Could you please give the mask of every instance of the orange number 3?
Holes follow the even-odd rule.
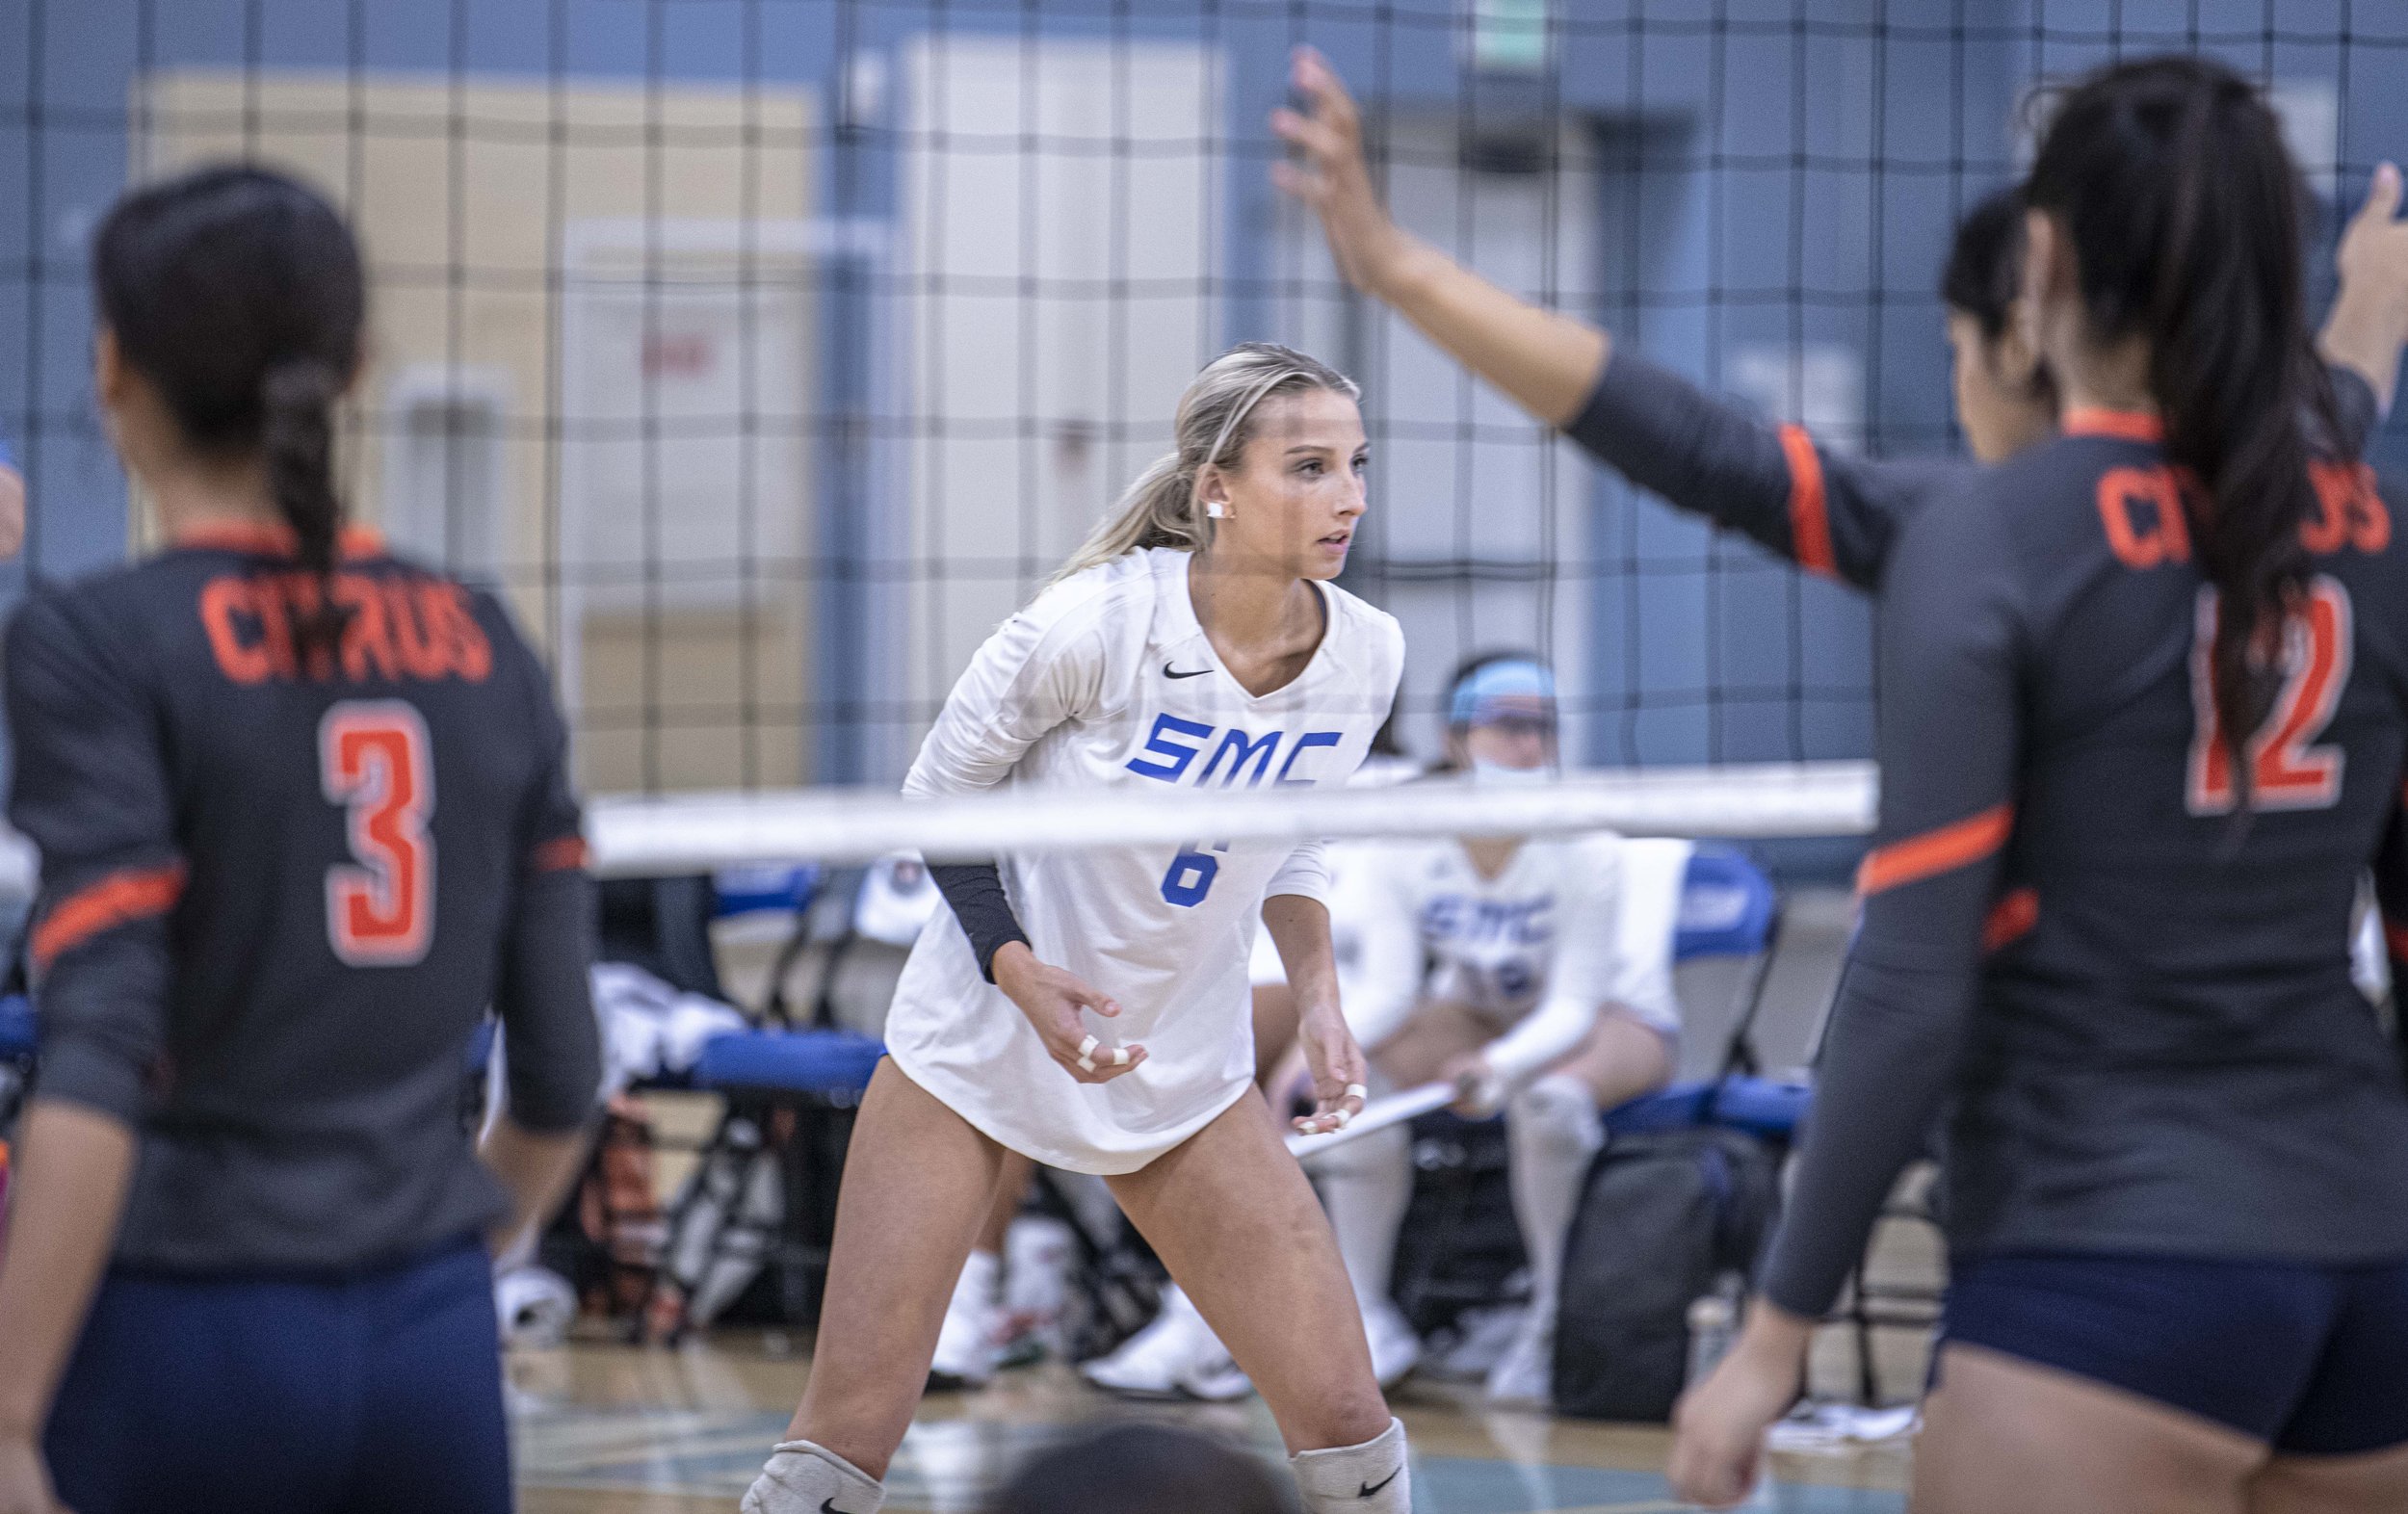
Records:
[[[2246,745],[2254,782],[2253,804],[2269,811],[2328,808],[2339,800],[2346,752],[2336,744],[2314,744],[2331,721],[2352,667],[2352,603],[2345,587],[2330,576],[2314,578],[2304,602],[2285,627],[2283,652],[2284,682],[2265,723]],[[2187,807],[2193,816],[2230,813],[2236,802],[2230,756],[2213,700],[2210,655],[2219,611],[2213,588],[2202,588],[2198,604],[2196,639],[2191,664],[2196,728],[2188,764]]]
[[[328,709],[320,725],[321,774],[325,797],[347,808],[349,846],[358,864],[330,867],[326,885],[329,940],[339,960],[357,966],[401,966],[422,961],[432,941],[434,849],[425,827],[434,802],[428,729],[415,707],[400,700],[341,701]]]

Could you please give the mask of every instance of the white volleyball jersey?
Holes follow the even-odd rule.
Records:
[[[1321,844],[1233,843],[1199,837],[1191,845],[1091,848],[998,859],[1004,884],[1036,957],[1077,976],[1121,1005],[1118,1019],[1086,1018],[1105,1045],[1142,1043],[1150,1056],[1135,1070],[1104,1084],[1080,1084],[1053,1060],[1021,1011],[983,979],[958,924],[923,931],[903,971],[887,1020],[886,1042],[901,1070],[997,1141],[1051,1165],[1105,1175],[1135,1170],[1193,1134],[1244,1093],[1253,1070],[1246,957],[1263,900],[1273,893],[1325,896]],[[989,638],[953,691],[903,785],[906,795],[960,794],[998,787],[1065,789],[1341,785],[1355,770],[1389,712],[1402,667],[1402,637],[1395,619],[1333,586],[1318,585],[1328,615],[1322,643],[1301,674],[1270,694],[1252,696],[1222,668],[1191,606],[1186,551],[1137,550],[1051,587]]]
[[[1496,877],[1482,876],[1460,843],[1451,840],[1399,844],[1369,873],[1370,884],[1346,901],[1365,914],[1354,926],[1364,944],[1364,959],[1346,1013],[1360,1041],[1373,1047],[1395,1033],[1425,1000],[1451,1000],[1487,1021],[1504,1036],[1490,1059],[1531,1072],[1576,1047],[1602,1007],[1617,1005],[1666,1034],[1678,1033],[1678,1014],[1669,980],[1669,928],[1651,929],[1663,943],[1633,942],[1623,916],[1639,901],[1625,900],[1624,839],[1601,833],[1525,842]],[[1670,910],[1649,908],[1646,917],[1669,923]]]

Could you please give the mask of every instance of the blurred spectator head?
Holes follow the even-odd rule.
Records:
[[[1040,1451],[1024,1464],[986,1506],[986,1514],[1295,1514],[1296,1503],[1291,1483],[1257,1457],[1202,1435],[1165,1425],[1124,1423]]]

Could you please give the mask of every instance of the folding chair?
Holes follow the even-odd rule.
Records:
[[[1719,1067],[1722,1076],[1761,1074],[1761,1059],[1751,1040],[1774,955],[1778,948],[1782,917],[1779,894],[1767,876],[1742,853],[1724,845],[1699,844],[1688,859],[1674,936],[1673,954],[1675,964],[1714,957],[1740,958],[1745,962],[1732,1000],[1733,1025]]]
[[[843,874],[831,883],[845,905],[844,919],[829,945],[809,1022],[798,1027],[788,1006],[785,979],[816,936],[811,898],[798,872],[779,907],[794,908],[797,924],[780,953],[754,1029],[714,1036],[704,1045],[690,1085],[720,1095],[726,1107],[700,1155],[701,1166],[668,1217],[668,1237],[646,1313],[654,1334],[675,1337],[689,1327],[684,1301],[722,1265],[757,1263],[773,1272],[785,1316],[800,1323],[815,1318],[827,1263],[837,1191],[853,1115],[884,1048],[878,1040],[836,1028],[831,991],[835,966],[856,934],[853,908],[867,872]],[[781,1198],[774,1220],[748,1208],[753,1163],[765,1152],[777,1159]],[[713,1185],[712,1173],[734,1171],[734,1183]]]

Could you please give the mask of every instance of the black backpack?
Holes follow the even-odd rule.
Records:
[[[1566,1246],[1555,1344],[1552,1397],[1557,1413],[1622,1422],[1665,1423],[1684,1385],[1688,1354],[1688,1311],[1727,1271],[1752,1278],[1778,1206],[1777,1161],[1764,1142],[1738,1131],[1709,1126],[1614,1138],[1594,1160]]]

